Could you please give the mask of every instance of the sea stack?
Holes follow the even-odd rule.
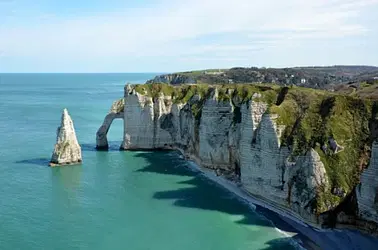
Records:
[[[65,165],[80,164],[82,160],[81,148],[78,142],[74,128],[73,121],[68,113],[67,109],[64,109],[61,119],[61,124],[57,130],[57,139],[51,159],[50,164],[48,164],[52,167]]]

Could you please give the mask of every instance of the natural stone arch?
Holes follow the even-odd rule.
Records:
[[[124,117],[124,100],[123,98],[114,102],[113,102],[112,106],[109,112],[106,116],[101,126],[98,130],[96,134],[96,149],[99,150],[108,150],[108,145],[107,134],[114,119],[123,119]]]

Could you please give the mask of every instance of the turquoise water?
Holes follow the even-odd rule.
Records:
[[[143,82],[156,74],[0,74],[0,249],[119,249],[142,250],[150,249],[163,250],[196,250],[293,249],[292,240],[277,231],[268,220],[255,212],[224,189],[184,167],[188,164],[172,152],[118,152],[122,134],[122,121],[115,121],[108,135],[111,145],[110,152],[95,152],[95,133],[114,100],[123,96],[124,82]],[[74,121],[76,132],[83,151],[83,165],[54,168],[46,167],[55,142],[55,134],[64,106],[68,109]]]

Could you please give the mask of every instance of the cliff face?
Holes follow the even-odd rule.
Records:
[[[359,180],[359,170],[368,164],[361,155],[366,155],[369,151],[357,149],[350,141],[357,137],[363,139],[366,134],[358,133],[360,127],[356,125],[356,131],[350,128],[346,131],[340,129],[346,124],[336,124],[340,116],[348,115],[352,122],[361,115],[360,111],[346,113],[339,107],[346,105],[344,99],[330,99],[319,92],[320,100],[312,103],[313,93],[308,93],[304,90],[293,89],[291,93],[286,90],[261,87],[250,89],[244,86],[235,86],[227,89],[198,86],[186,87],[179,89],[162,85],[142,85],[134,86],[127,85],[125,89],[124,138],[122,148],[127,150],[140,149],[179,149],[203,167],[214,169],[217,173],[240,183],[245,190],[281,210],[304,219],[309,223],[321,224],[319,215],[335,210],[346,196],[354,190],[354,186]],[[378,168],[374,157],[378,154],[376,145],[373,149],[373,157],[369,167],[363,172],[358,197],[359,212],[352,211],[354,219],[363,219],[378,222],[376,202],[378,180],[374,175]],[[300,98],[303,93],[308,94],[307,101]],[[359,107],[365,112],[369,105]],[[343,172],[339,172],[339,166],[343,167]],[[357,104],[352,100],[353,108]]]
[[[357,188],[357,194],[358,204],[360,216],[364,219],[368,220],[372,220],[378,223],[378,142],[374,142],[372,149],[372,151],[369,168],[365,169],[361,176],[361,184]]]
[[[125,89],[125,104],[124,121],[124,128],[128,127],[124,131],[124,140],[121,148],[126,149],[150,149],[167,147],[169,143],[171,145],[173,140],[168,128],[172,126],[172,120],[167,116],[171,116],[172,110],[172,104],[169,97],[160,96],[159,98],[155,98],[155,100],[151,97],[137,93],[128,86]],[[163,129],[164,125],[163,122],[169,123],[165,129]]]

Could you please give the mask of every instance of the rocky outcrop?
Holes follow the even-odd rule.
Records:
[[[124,100],[122,97],[122,99],[115,101],[112,106],[109,112],[106,116],[101,126],[98,130],[96,134],[96,149],[99,150],[108,150],[108,145],[107,134],[114,119],[123,119],[124,117]]]
[[[340,146],[333,138],[329,138],[328,143],[329,141],[329,145],[334,154],[341,152],[343,149],[344,151],[344,147]]]
[[[361,179],[361,184],[357,188],[357,196],[359,213],[361,217],[366,220],[372,220],[378,223],[378,141],[375,141],[373,144],[369,167],[362,172]]]
[[[78,142],[74,128],[73,122],[71,118],[68,113],[67,109],[64,109],[61,119],[61,124],[57,130],[57,137],[56,142],[53,153],[51,158],[50,165],[51,167],[57,166],[75,164],[81,163],[82,159],[81,148]]]
[[[319,189],[329,189],[329,182],[324,165],[321,161],[318,153],[314,149],[310,149],[305,156],[299,156],[296,160],[294,165],[290,164],[285,170],[286,171],[284,179],[285,184],[284,191],[287,190],[287,201],[291,209],[297,213],[303,218],[309,221],[317,222],[317,217],[315,213],[315,204]]]

